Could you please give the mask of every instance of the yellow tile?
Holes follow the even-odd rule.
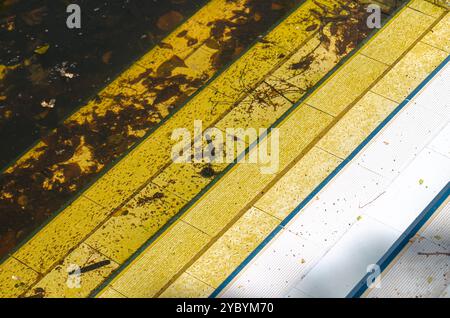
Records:
[[[216,102],[225,106],[232,107],[233,103],[237,102],[240,97],[242,97],[257,86],[258,82],[262,80],[266,74],[272,70],[277,64],[285,58],[286,50],[275,44],[269,43],[261,43],[257,43],[236,62],[234,63],[221,74],[219,78],[211,83],[210,87],[217,90],[216,96],[213,97]],[[295,43],[301,43],[300,39],[296,39]]]
[[[426,14],[436,18],[440,16],[441,14],[445,12],[445,9],[441,7],[435,5],[430,2],[432,1],[422,0],[412,0],[408,5],[409,7]]]
[[[154,184],[150,183],[144,188],[128,203],[123,207],[113,213],[109,219],[85,241],[89,245],[106,256],[121,264],[127,259],[153,235],[165,225],[169,219],[176,215],[176,214],[186,202],[169,192],[163,190]]]
[[[215,71],[214,65],[212,65],[211,61],[214,57],[218,50],[210,48],[207,44],[204,44],[194,52],[188,57],[184,61],[185,66],[186,64],[187,69],[191,70],[196,73],[195,77],[199,78],[208,76],[208,77],[213,75]],[[175,75],[183,74],[183,69],[185,68],[176,69],[176,72],[172,73]]]
[[[330,9],[334,7],[345,6],[341,3],[333,0],[322,0],[318,1],[306,1],[296,10],[280,24],[276,27],[240,59],[239,63],[235,63],[226,70],[221,76],[224,80],[212,84],[220,93],[224,97],[228,97],[233,96],[235,98],[242,95],[242,91],[248,91],[253,88],[262,77],[260,75],[268,73],[275,66],[285,60],[286,56],[298,49],[299,46],[306,42],[317,32],[317,28],[320,23],[320,17],[329,14],[320,8],[326,6]]]
[[[155,61],[159,56],[168,54],[175,55],[185,58],[191,54],[193,50],[201,46],[204,41],[210,37],[210,23],[219,20],[226,20],[231,22],[236,20],[235,11],[244,10],[248,0],[229,1],[221,0],[212,0],[198,10],[192,18],[184,22],[169,35],[165,38],[163,42],[171,46],[165,45],[156,48],[154,53],[150,52],[141,58],[138,63],[148,68],[154,68]],[[194,44],[190,41],[190,37],[198,41]],[[187,32],[185,36],[178,36],[181,34]]]
[[[378,36],[369,42],[370,43],[361,50],[363,54],[390,65],[394,63],[431,25],[435,19],[434,18],[406,7],[397,17],[389,22]]]
[[[226,168],[227,164],[185,163],[173,163],[156,177],[153,182],[165,190],[174,193],[178,196],[188,201],[192,199]]]
[[[328,72],[339,62],[341,58],[337,54],[333,47],[328,47],[320,40],[320,35],[315,35],[271,75],[265,81],[292,102],[296,102]]]
[[[32,284],[38,280],[39,274],[27,266],[17,260],[13,258],[9,258],[4,262],[0,265],[0,298],[14,298],[18,297],[25,292]]]
[[[206,298],[211,295],[214,290],[215,289],[194,277],[184,272],[180,277],[163,292],[160,296],[162,298]]]
[[[117,277],[110,284],[115,290],[127,297],[155,297],[158,293],[183,266],[197,253],[206,245],[210,237],[191,226],[183,222],[178,222],[167,231],[155,242],[145,250]]]
[[[204,253],[186,272],[215,288],[217,288],[232,272],[275,228],[279,224],[279,220],[255,208],[251,208]]]
[[[276,217],[280,220],[284,220],[327,176],[340,164],[342,160],[318,148],[314,147],[281,178],[255,204],[256,207]]]
[[[261,83],[256,89],[249,92],[247,96],[221,120],[215,126],[225,132],[227,128],[243,128],[241,129],[253,128],[257,130],[260,128],[268,128],[292,106],[292,103],[282,96],[275,90],[265,83]]]
[[[267,42],[273,42],[283,47],[289,51],[295,50],[298,46],[298,42],[290,40],[293,38],[298,38],[305,40],[314,34],[317,30],[311,26],[320,24],[320,20],[318,15],[323,12],[319,6],[325,6],[329,7],[342,5],[336,1],[328,0],[321,0],[317,1],[305,1],[301,7],[290,15],[287,19],[263,39]]]
[[[112,288],[110,287],[106,287],[102,292],[102,296],[98,298],[127,298]]]
[[[422,41],[437,48],[443,49],[448,53],[450,53],[450,13],[447,13],[437,24],[423,39]]]
[[[325,112],[335,116],[347,107],[359,96],[374,82],[378,79],[387,68],[387,66],[370,58],[357,54],[347,63],[335,73],[332,77],[328,79],[318,91],[306,100],[306,103]]]
[[[108,211],[89,200],[81,196],[66,208],[63,213],[58,214],[55,218],[20,248],[13,256],[40,273],[44,273],[51,268],[57,263],[69,252],[71,248],[79,244],[89,233],[95,229],[96,225],[108,215]]]
[[[414,48],[410,50],[401,61],[390,70],[388,74],[379,81],[372,90],[376,93],[391,99],[399,103],[403,101],[426,77],[430,73],[449,55],[445,52],[423,43],[419,42]]]
[[[85,192],[86,196],[103,206],[113,209],[132,195],[139,186],[149,180],[169,162],[171,161],[171,153],[172,147],[176,144],[176,140],[171,140],[171,136],[174,129],[183,128],[187,128],[193,134],[194,119],[202,119],[204,127],[207,127],[218,114],[212,114],[211,108],[211,95],[215,93],[209,89],[204,89],[188,104],[179,111],[164,124],[161,126],[102,177]]]
[[[212,135],[210,131],[205,131],[203,127],[204,132],[200,135],[202,147],[196,152],[192,144],[198,136],[190,136],[191,140],[188,141],[191,148],[190,157],[191,162],[172,162],[167,166],[154,178],[152,182],[158,185],[165,190],[173,193],[187,201],[191,200],[229,165],[226,152],[226,143],[227,137],[223,131],[217,130]],[[211,147],[213,147],[216,158],[203,157],[209,155],[211,151]],[[234,158],[236,158],[238,149],[234,150]],[[243,149],[245,149],[245,144],[243,143]],[[202,157],[197,157],[199,153]],[[212,139],[214,141],[207,141]]]
[[[188,211],[183,216],[183,220],[213,236],[221,230],[253,199],[275,178],[276,174],[266,174],[261,172],[259,164],[242,163],[237,165],[232,169],[202,197],[202,200],[198,202]],[[279,164],[279,172],[293,160],[300,155],[301,151],[330,123],[331,117],[321,112],[304,105],[300,105],[298,109],[285,119],[279,128],[279,149],[280,153]]]
[[[109,276],[118,266],[118,265],[85,244],[82,244],[67,256],[61,264],[59,264],[41,279],[32,289],[27,292],[26,297],[35,297],[39,295],[50,298],[74,298],[87,297],[90,293],[98,284]],[[73,272],[75,270],[81,270],[78,275]]]
[[[298,108],[285,119],[279,126],[280,138],[279,136],[280,162],[280,171],[290,164],[304,151],[306,147],[315,143],[319,135],[326,129],[333,119],[334,118],[322,112],[312,108],[305,104],[300,104]]]
[[[341,120],[319,141],[318,146],[341,158],[346,158],[395,108],[398,104],[372,92],[368,92]]]

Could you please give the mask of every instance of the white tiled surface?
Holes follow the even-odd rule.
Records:
[[[450,253],[450,202],[448,199],[433,215],[419,231],[412,241],[407,244],[386,270],[382,274],[381,286],[377,289],[368,290],[363,296],[368,297],[446,297],[450,297],[450,256],[447,254]]]
[[[434,253],[439,252],[444,253],[448,251],[428,240],[417,236],[414,241],[406,246],[403,253],[393,262],[393,266],[382,274],[380,288],[375,288],[369,291],[367,297],[407,297],[409,298],[440,297],[449,284],[450,280],[450,257],[446,255],[434,255],[426,256],[418,253]]]
[[[306,240],[302,240],[294,234],[286,230],[281,230],[274,240],[272,244],[268,245],[265,250],[256,257],[251,267],[241,277],[237,277],[235,284],[236,287],[224,296],[227,297],[277,297],[280,292],[287,295],[291,293],[297,279],[301,279],[317,262],[319,258],[323,256],[325,250],[311,241]],[[270,273],[270,275],[266,275],[262,273]],[[260,286],[264,286],[263,290]]]
[[[309,239],[321,246],[327,248],[335,244],[342,236],[357,220],[369,202],[370,202],[380,195],[388,184],[382,177],[364,168],[357,165],[352,165],[340,173],[310,203],[301,211],[297,215],[286,227],[290,231],[294,233],[303,239]],[[361,179],[366,181],[360,184]]]
[[[445,186],[450,179],[450,158],[446,157],[425,147],[412,162],[393,182],[386,190],[382,197],[371,205],[364,213],[402,232],[415,220],[421,211],[423,211],[432,200]]]
[[[416,95],[412,102],[420,105],[444,117],[448,120],[450,119],[450,102],[449,104],[450,89],[449,84],[450,68],[447,64],[439,73],[435,75],[432,82],[427,83],[419,96]]]
[[[450,298],[450,285],[448,286],[447,287],[442,293],[441,292],[440,298]],[[306,297],[301,297],[304,298],[308,298]],[[299,296],[298,298],[300,298]]]
[[[430,224],[426,224],[423,230],[420,234],[424,237],[438,245],[450,251],[450,204],[447,204],[438,214],[433,216],[432,220],[430,220]]]
[[[312,297],[304,292],[299,290],[294,287],[286,293],[285,298],[312,298]]]
[[[420,152],[429,142],[435,138],[448,122],[447,118],[417,104],[413,104],[403,109],[401,113],[396,116],[394,121],[390,122],[376,138],[365,149],[356,162],[367,168],[384,176],[390,180],[394,179]],[[395,129],[395,127],[401,127],[401,129]]]
[[[367,265],[376,263],[386,250],[393,244],[400,234],[400,233],[392,229],[381,223],[364,216],[360,221],[356,222],[344,236],[320,261],[303,279],[295,285],[296,288],[306,293],[315,297],[345,297],[367,272]]]
[[[367,266],[378,261],[450,179],[450,157],[445,155],[450,152],[448,138],[450,94],[448,94],[448,84],[450,80],[450,68],[448,64],[391,121],[348,165],[319,192],[315,199],[308,203],[289,223],[221,292],[220,297],[345,297],[366,272]],[[298,262],[298,255],[305,255],[306,263]],[[443,280],[435,278],[437,286],[444,286]],[[436,296],[434,291],[423,294]],[[445,266],[443,262],[441,267],[441,272]]]
[[[446,126],[434,140],[430,143],[429,148],[446,156],[450,158],[450,124],[449,122]]]

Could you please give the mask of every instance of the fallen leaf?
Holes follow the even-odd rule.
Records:
[[[41,55],[45,54],[48,50],[50,46],[47,44],[43,46],[41,46],[39,47],[34,50],[34,52]]]
[[[107,51],[107,52],[103,54],[102,58],[102,62],[105,64],[109,64],[110,61],[112,56],[112,51]]]
[[[48,15],[47,14],[47,10],[46,7],[41,7],[32,10],[21,15],[22,18],[25,23],[30,26],[38,25],[42,23],[44,16]]]
[[[172,29],[181,22],[184,18],[182,14],[176,11],[170,11],[159,18],[157,22],[157,27],[162,30],[164,31],[168,31]]]
[[[311,31],[315,30],[318,26],[317,24],[313,24],[309,26],[306,28],[306,31],[310,32]]]
[[[273,2],[271,5],[271,10],[279,10],[283,9],[283,6],[280,4]]]
[[[164,42],[160,42],[159,44],[158,42],[158,46],[165,49],[169,49],[171,50],[173,49],[172,45],[169,44]]]

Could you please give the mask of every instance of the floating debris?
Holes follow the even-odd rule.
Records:
[[[92,271],[108,265],[112,263],[111,262],[110,260],[105,260],[80,268],[80,273],[84,273]],[[74,270],[70,272],[69,271],[68,275],[72,275],[76,274],[77,270]]]
[[[54,108],[56,101],[55,99],[51,99],[49,102],[45,101],[45,100],[41,102],[41,106],[45,108]]]
[[[167,31],[172,29],[181,22],[182,22],[184,18],[182,14],[177,11],[170,11],[158,19],[157,24],[158,28],[164,31]]]
[[[74,68],[75,64],[74,63],[70,64],[68,62],[64,62],[60,65],[56,65],[55,69],[59,74],[61,77],[65,77],[71,79],[77,76],[77,74],[73,73],[68,71],[69,68]]]
[[[50,46],[47,44],[48,45],[41,46],[35,49],[34,52],[41,55],[45,54],[48,50]]]

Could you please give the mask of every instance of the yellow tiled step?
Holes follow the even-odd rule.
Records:
[[[108,288],[128,297],[151,296],[174,296],[179,291],[184,296],[203,296],[218,285],[278,223],[291,210],[287,209],[282,214],[277,208],[284,200],[294,206],[328,175],[340,161],[339,157],[328,151],[313,147],[325,135],[324,141],[334,134],[336,138],[346,138],[348,131],[339,130],[339,123],[362,121],[347,128],[358,133],[346,147],[347,151],[356,147],[375,126],[390,113],[397,103],[370,91],[381,81],[395,73],[401,75],[396,68],[403,63],[412,68],[419,63],[424,71],[416,73],[415,78],[420,81],[447,56],[446,52],[428,46],[427,54],[421,57],[413,55],[424,43],[417,43],[442,16],[434,17],[406,8],[381,31],[380,36],[385,32],[392,35],[393,42],[377,41],[378,35],[280,124],[280,173],[274,176],[261,174],[257,165],[236,165],[198,201],[190,208],[176,224],[185,222],[192,225],[200,233],[207,233],[210,240],[201,246],[191,247],[189,253],[197,255],[189,261],[178,258],[176,254],[167,255],[162,264],[152,264],[152,275],[147,275],[143,259],[147,253],[163,253],[170,243],[170,237],[177,235],[176,225],[169,229],[153,243],[112,281]],[[404,46],[403,51],[399,52],[398,47],[406,40],[393,34],[393,29],[402,30],[406,28],[415,30],[409,33],[408,46]],[[248,221],[255,218],[255,210],[275,222],[270,226],[265,227],[266,222],[259,222],[260,226]],[[408,81],[402,88],[404,93],[410,92],[416,85],[415,81]],[[184,262],[183,270],[165,269],[168,259],[179,267]],[[195,285],[200,289],[182,288],[197,278]],[[300,185],[297,192],[291,185],[293,180]],[[395,59],[385,52],[394,47],[391,53]],[[368,111],[374,104],[377,110]],[[404,78],[400,77],[395,80],[402,82]],[[366,130],[364,124],[373,127]],[[138,283],[139,289],[131,288]]]
[[[89,246],[102,253],[113,262],[120,264],[179,211],[181,206],[207,184],[199,184],[195,189],[186,191],[184,185],[170,191],[166,187],[172,180],[173,173],[178,174],[178,170],[171,165],[170,152],[173,142],[169,140],[173,129],[182,127],[191,128],[194,119],[202,119],[205,127],[214,123],[241,127],[249,123],[253,125],[270,125],[293,104],[269,85],[281,79],[286,83],[300,87],[297,91],[289,90],[290,98],[298,98],[338,62],[346,52],[339,54],[333,53],[334,47],[321,47],[316,36],[319,20],[316,15],[324,4],[330,7],[337,1],[324,0],[321,5],[308,0],[233,65],[190,101],[178,112],[104,176],[86,191],[84,195],[63,211],[13,256],[40,273],[54,275],[58,264],[79,254],[76,247],[84,241]],[[300,62],[303,58],[312,55],[311,64],[305,73],[286,70],[287,65]],[[266,106],[258,102],[262,97],[270,96],[271,102]],[[64,295],[75,295],[70,291],[61,290],[60,285],[53,285]],[[248,114],[250,106],[254,112],[250,118],[243,118],[242,113]],[[166,169],[152,182],[148,181],[165,167]],[[178,175],[177,180],[188,180],[187,175]],[[272,107],[274,112],[268,112],[263,107]],[[48,290],[47,280],[45,276],[42,281]],[[90,292],[90,287],[83,290],[84,295]],[[140,90],[144,88],[134,87],[130,92]],[[276,70],[283,64],[285,69]],[[119,82],[115,87],[119,90]]]

